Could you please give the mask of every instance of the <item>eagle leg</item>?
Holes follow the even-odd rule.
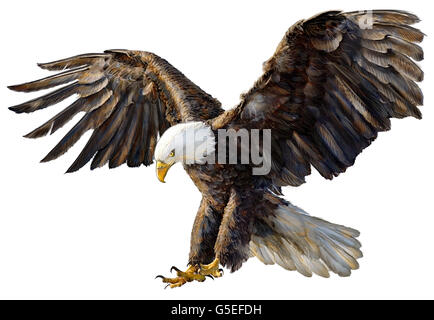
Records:
[[[167,278],[161,275],[159,275],[155,278],[161,278],[163,283],[167,283],[166,289],[168,285],[172,288],[180,287],[186,283],[188,282],[197,281],[201,282],[205,281],[207,275],[200,274],[199,272],[199,268],[200,267],[192,265],[188,267],[186,271],[182,271],[175,267],[172,267],[170,271],[175,270],[177,274],[177,277],[171,278]]]
[[[215,258],[214,261],[209,264],[205,265],[200,263],[199,274],[206,276],[211,276],[216,278],[219,277],[223,276],[223,269],[221,269],[219,268],[220,264],[220,262],[219,258]]]

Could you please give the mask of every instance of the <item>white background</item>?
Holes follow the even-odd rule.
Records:
[[[67,4],[57,1],[2,2],[0,26],[2,37],[0,88],[1,103],[0,114],[1,185],[0,206],[0,298],[56,298],[202,299],[403,298],[433,298],[434,273],[433,242],[434,219],[432,182],[433,177],[433,42],[432,7],[430,1],[324,1],[319,3],[286,1],[240,2],[231,1],[206,4],[202,2],[92,1],[75,1]],[[163,283],[153,278],[158,274],[168,275],[172,265],[184,268],[188,257],[190,232],[201,196],[180,165],[173,167],[165,184],[158,183],[153,167],[102,169],[91,172],[87,167],[74,174],[63,174],[84,145],[89,133],[64,156],[54,162],[39,164],[40,160],[72,126],[72,122],[52,136],[35,140],[25,139],[21,136],[36,127],[73,100],[29,115],[16,115],[6,108],[34,96],[8,91],[6,86],[47,76],[47,72],[37,68],[35,64],[87,52],[97,52],[113,48],[140,49],[154,52],[165,58],[205,90],[219,99],[227,109],[239,102],[239,94],[249,88],[261,73],[261,63],[271,56],[287,28],[297,21],[328,9],[358,10],[358,9],[389,8],[411,10],[424,20],[418,25],[428,36],[423,44],[426,60],[422,65],[427,75],[422,86],[425,94],[424,119],[393,120],[393,131],[380,134],[376,142],[359,156],[354,167],[333,181],[326,181],[314,172],[302,187],[284,189],[287,199],[314,215],[361,230],[364,257],[360,261],[361,268],[348,278],[307,278],[276,266],[266,266],[252,258],[237,272],[216,280],[189,284],[180,289],[163,290]]]

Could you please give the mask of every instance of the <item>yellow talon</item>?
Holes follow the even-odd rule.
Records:
[[[215,260],[209,264],[206,265],[200,264],[199,274],[206,276],[209,275],[213,277],[221,277],[223,274],[223,270],[219,268],[220,264],[219,259],[217,258],[215,258]]]
[[[186,271],[182,271],[175,267],[172,267],[170,271],[175,270],[177,274],[177,277],[173,278],[167,278],[163,276],[159,275],[155,278],[161,278],[163,282],[169,284],[165,287],[169,286],[172,288],[180,287],[186,283],[188,282],[197,281],[202,282],[206,280],[205,275],[202,275],[197,272],[199,267],[195,266],[189,266]]]
[[[167,278],[163,276],[159,275],[155,278],[162,278],[163,283],[167,283],[166,289],[169,285],[172,288],[180,287],[186,283],[194,281],[202,282],[206,280],[206,277],[215,278],[223,276],[223,270],[219,268],[220,263],[217,257],[213,262],[207,265],[200,264],[200,266],[196,265],[190,265],[184,272],[173,266],[170,271],[176,270],[177,277],[171,278]]]

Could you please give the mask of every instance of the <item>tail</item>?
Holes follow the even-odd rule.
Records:
[[[323,277],[329,277],[329,270],[341,276],[349,276],[352,270],[358,269],[359,265],[356,260],[362,256],[360,242],[355,238],[359,236],[359,231],[340,225],[334,224],[318,218],[310,216],[303,210],[288,203],[279,205],[272,215],[255,224],[255,228],[250,243],[250,253],[266,264],[277,264],[288,270],[296,270],[309,278],[314,273]]]

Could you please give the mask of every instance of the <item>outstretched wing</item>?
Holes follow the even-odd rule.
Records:
[[[402,118],[408,116],[422,118],[417,106],[423,104],[423,94],[415,82],[423,80],[423,72],[413,60],[419,61],[423,59],[423,50],[415,43],[423,41],[423,33],[409,25],[419,21],[416,16],[402,11],[378,10],[370,12],[356,12],[344,13],[336,11],[322,13],[308,20],[298,22],[288,30],[273,56],[264,63],[264,73],[251,90],[242,96],[242,100],[237,107],[224,113],[213,122],[214,128],[228,127],[239,128],[268,128],[272,130],[272,168],[269,176],[278,186],[291,185],[295,186],[303,184],[313,165],[326,178],[331,179],[353,164],[357,155],[375,139],[378,132],[390,129],[390,118]]]
[[[30,92],[68,84],[43,96],[9,108],[18,113],[28,113],[48,107],[76,94],[80,98],[42,125],[25,136],[29,138],[37,138],[56,131],[81,111],[84,115],[78,122],[46,156],[43,162],[55,159],[65,153],[88,130],[94,130],[87,144],[67,172],[72,172],[79,169],[92,159],[91,169],[102,166],[108,162],[111,169],[126,162],[131,167],[151,164],[157,138],[170,126],[183,121],[206,120],[215,117],[223,112],[218,101],[203,91],[162,58],[147,52],[120,50],[110,50],[100,54],[86,54],[48,63],[38,64],[41,68],[51,70],[67,70],[53,76],[27,83],[8,87],[16,91]]]

